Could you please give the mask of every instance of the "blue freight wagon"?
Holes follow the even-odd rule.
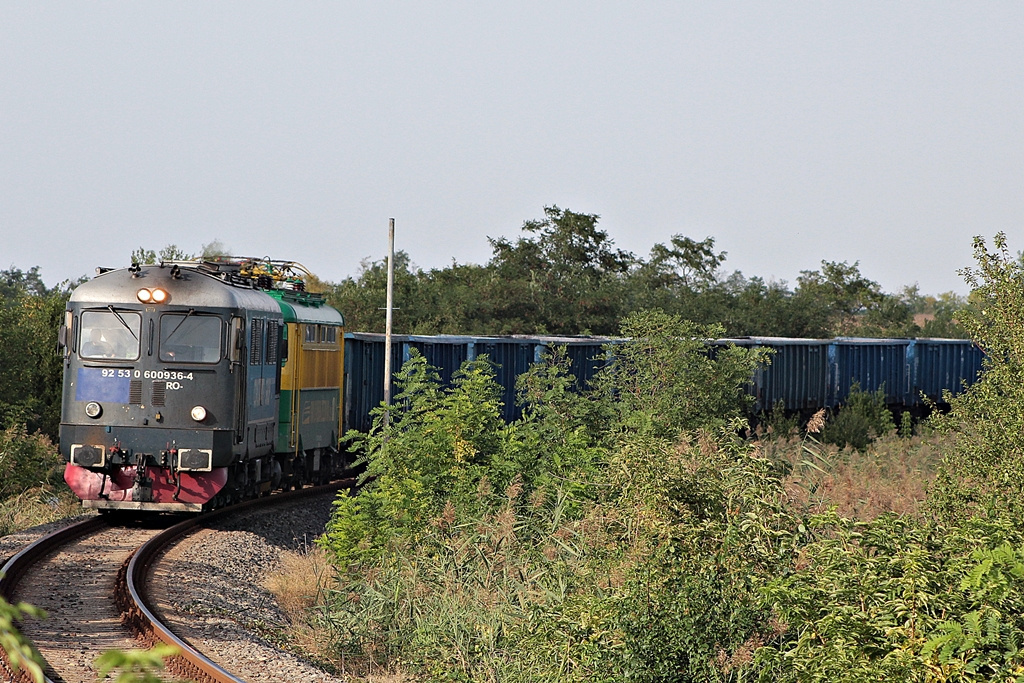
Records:
[[[573,372],[580,386],[585,385],[606,361],[604,346],[611,339],[600,337],[483,336],[434,335],[392,335],[391,381],[415,349],[436,369],[443,384],[450,385],[454,375],[464,362],[486,355],[494,367],[496,380],[501,388],[502,416],[508,422],[521,417],[521,408],[516,404],[515,379],[541,360],[549,349],[564,346]],[[366,432],[372,427],[371,410],[380,405],[384,397],[383,387],[385,335],[372,333],[345,333],[346,352],[345,428]],[[392,386],[392,397],[396,392],[396,387]]]
[[[846,403],[854,386],[867,393],[884,389],[886,404],[894,410],[925,411],[927,400],[940,402],[945,389],[955,394],[976,381],[982,367],[983,352],[969,340],[937,339],[872,339],[860,338],[804,339],[769,337],[746,337],[730,339],[709,340],[709,352],[731,344],[747,348],[773,348],[772,362],[756,369],[747,388],[754,398],[753,412],[768,412],[780,403],[787,412],[808,414],[822,408],[837,409]],[[493,364],[503,400],[503,418],[511,422],[521,415],[515,392],[516,379],[554,347],[564,347],[580,389],[587,385],[597,372],[609,362],[620,339],[597,337],[394,335],[391,361],[393,377],[416,348],[437,371],[442,382],[448,385],[463,362],[486,355]],[[384,334],[349,333],[345,334],[345,428],[367,432],[373,424],[369,412],[383,401]]]
[[[982,370],[984,352],[970,340],[950,339],[919,338],[911,341],[907,348],[906,360],[909,369],[910,381],[906,405],[917,408],[924,408],[927,401],[943,404],[943,392],[947,390],[953,395],[961,394],[966,387],[976,382]]]
[[[769,348],[774,350],[770,364],[758,367],[755,371],[752,383],[748,389],[755,398],[753,408],[755,413],[768,412],[780,402],[786,411],[793,412],[812,413],[826,405],[827,389],[829,340],[773,337],[746,337],[719,341],[732,343],[747,348]]]
[[[853,387],[857,386],[862,392],[871,393],[884,390],[887,405],[894,407],[903,407],[910,384],[910,374],[906,359],[910,339],[840,338],[833,339],[828,348],[829,378],[825,407],[834,408],[846,403]]]

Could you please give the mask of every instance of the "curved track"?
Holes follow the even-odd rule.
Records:
[[[317,495],[353,485],[353,479],[333,484],[262,498],[192,518],[168,528],[153,526],[113,526],[101,517],[91,518],[44,537],[15,555],[1,570],[6,576],[0,581],[0,593],[7,599],[27,602],[45,609],[51,616],[44,620],[29,620],[22,624],[23,633],[37,646],[46,661],[48,680],[54,683],[93,683],[97,677],[91,663],[103,650],[145,647],[161,641],[173,645],[182,653],[168,661],[167,673],[195,681],[233,682],[242,681],[220,667],[164,626],[149,600],[148,577],[167,547],[177,540],[217,520],[251,510],[255,506],[267,507],[292,502],[303,496]],[[23,675],[12,680],[30,680]]]

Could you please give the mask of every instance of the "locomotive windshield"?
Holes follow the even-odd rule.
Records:
[[[208,315],[198,315],[191,311],[184,313],[162,314],[160,321],[160,360],[167,362],[213,363],[219,362],[221,355],[221,318]]]
[[[81,335],[80,354],[81,358],[96,359],[134,360],[139,357],[141,330],[141,315],[135,312],[125,311],[116,311],[112,309],[108,311],[83,311],[81,319]]]

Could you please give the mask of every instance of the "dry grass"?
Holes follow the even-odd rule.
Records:
[[[919,514],[930,483],[934,477],[941,460],[944,444],[939,436],[904,438],[895,435],[874,441],[864,453],[850,448],[841,449],[809,439],[788,438],[764,442],[763,447],[765,454],[789,462],[793,469],[786,482],[788,494],[795,504],[812,512],[822,512],[834,506],[841,516],[866,520],[887,512],[915,516]]]
[[[67,488],[63,486],[59,488],[50,487],[34,488],[0,502],[0,536],[17,532],[32,527],[83,514],[81,504]]]
[[[362,676],[353,676],[345,670],[344,662],[335,661],[336,654],[330,634],[315,623],[314,615],[323,608],[327,588],[333,583],[335,574],[326,554],[319,547],[314,547],[305,552],[287,552],[283,554],[281,570],[267,578],[265,586],[274,595],[279,606],[288,617],[289,629],[281,635],[289,648],[314,661],[329,664],[332,668],[345,674],[349,680],[371,683],[408,683],[413,679],[401,672],[376,672]]]
[[[310,617],[322,598],[331,569],[325,554],[316,547],[304,553],[287,552],[282,555],[282,569],[267,578],[265,587],[274,594],[279,607],[286,613],[289,623],[288,633],[283,634],[290,648],[318,661],[329,661],[331,657],[331,645],[329,637],[322,629],[315,628]]]

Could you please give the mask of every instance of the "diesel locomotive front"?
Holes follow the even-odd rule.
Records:
[[[341,330],[342,315],[302,290],[302,280],[279,275],[289,270],[269,261],[237,260],[225,262],[173,262],[106,271],[76,289],[70,298],[61,335],[65,361],[60,447],[66,461],[65,480],[86,507],[110,510],[193,512],[265,493],[274,488],[328,477],[324,467],[335,456],[340,427],[341,349],[339,353],[334,412],[306,421],[315,438],[306,437],[291,423],[302,424],[301,402],[281,399],[282,372],[288,375],[288,315],[298,334],[295,311],[314,310],[320,327]],[[299,366],[305,347],[297,343],[293,366]]]

